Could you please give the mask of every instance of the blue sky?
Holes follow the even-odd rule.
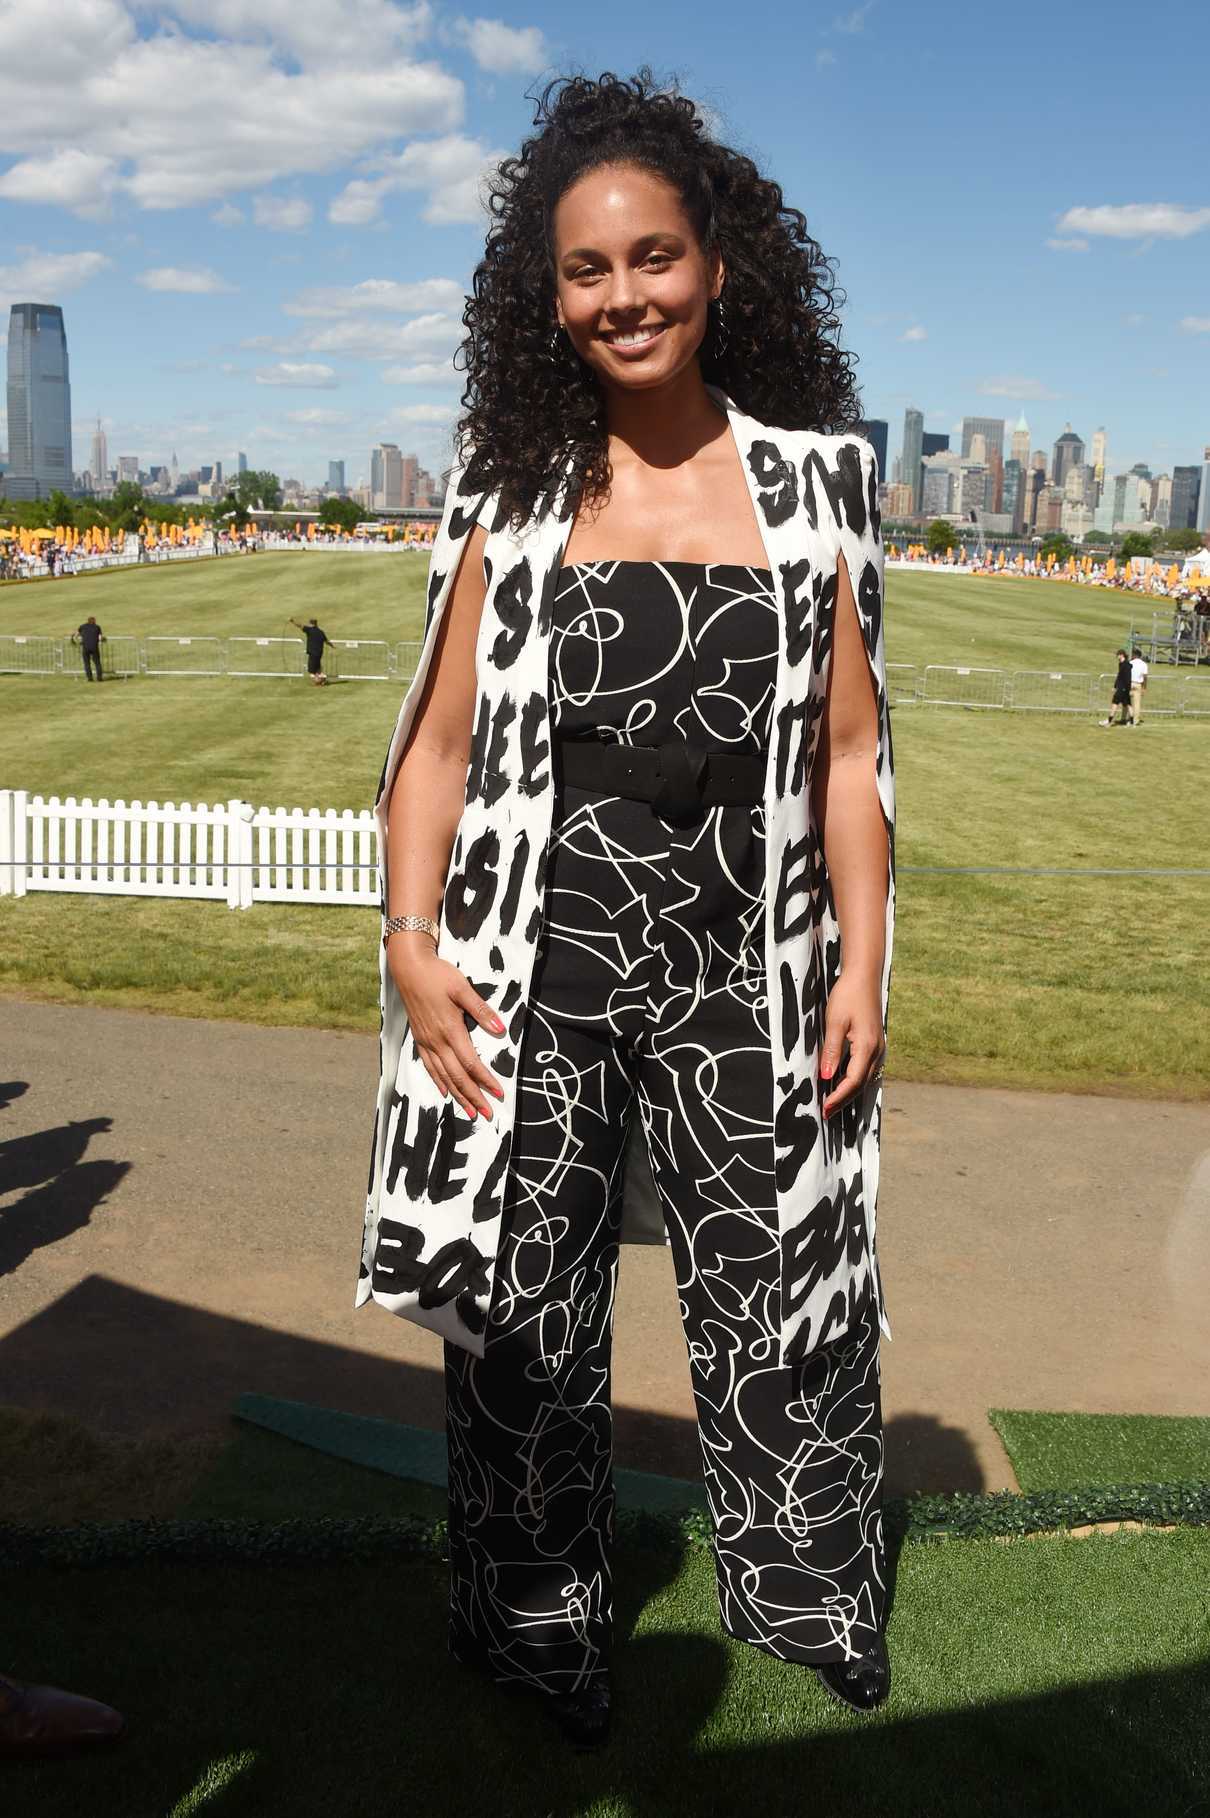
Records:
[[[1111,470],[1197,462],[1210,438],[1210,179],[1205,158],[1202,10],[1176,0],[1144,18],[1120,0],[984,8],[942,0],[829,5],[617,0],[597,17],[541,1],[479,15],[420,0],[179,0],[153,9],[122,0],[45,0],[0,8],[0,304],[32,299],[64,306],[71,350],[76,469],[86,466],[92,421],[100,413],[111,454],[190,465],[235,456],[311,483],[343,456],[351,483],[366,473],[370,445],[385,438],[443,465],[458,389],[447,367],[484,226],[475,195],[484,165],[530,129],[526,89],[545,73],[652,65],[710,107],[722,133],[777,177],[839,268],[847,344],[857,353],[866,414],[889,418],[895,453],[906,403],[919,405],[930,429],[953,429],[963,414],[1028,416],[1035,445],[1048,448],[1068,420],[1085,437],[1106,426]]]

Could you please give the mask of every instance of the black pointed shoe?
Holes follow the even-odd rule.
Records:
[[[852,1709],[862,1712],[870,1711],[882,1703],[888,1695],[891,1677],[890,1663],[884,1636],[880,1633],[874,1642],[865,1652],[850,1659],[829,1662],[813,1667],[817,1677],[831,1695]]]
[[[609,1736],[611,1709],[609,1680],[599,1677],[575,1692],[547,1694],[543,1702],[563,1735],[581,1752],[604,1746]]]

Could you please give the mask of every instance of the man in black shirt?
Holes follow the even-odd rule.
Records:
[[[102,679],[102,671],[100,647],[103,634],[94,616],[90,616],[72,635],[71,641],[81,647],[83,664],[86,680],[93,681],[93,668],[95,667],[95,678],[99,683]]]
[[[303,632],[306,641],[308,673],[316,685],[327,685],[328,679],[323,669],[323,652],[326,644],[330,646],[332,642],[313,617],[305,626],[292,618],[288,621]]]

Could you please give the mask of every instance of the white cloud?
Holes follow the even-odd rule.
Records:
[[[1052,250],[1068,252],[1083,252],[1089,250],[1089,241],[1081,237],[1065,236],[1052,236],[1047,239],[1046,244]]]
[[[275,232],[300,231],[308,226],[312,217],[312,206],[306,199],[299,197],[284,197],[271,194],[264,194],[253,197],[253,216],[255,224]]]
[[[69,253],[41,253],[32,248],[22,248],[23,256],[18,263],[0,267],[0,307],[7,311],[11,302],[54,299],[80,287],[110,265],[108,257],[96,251]]]
[[[368,225],[380,218],[383,198],[393,187],[386,178],[374,181],[356,179],[349,182],[343,191],[329,203],[328,220],[335,225],[354,226]]]
[[[1185,315],[1180,322],[1180,327],[1184,332],[1201,334],[1202,333],[1210,334],[1210,316]]]
[[[1068,209],[1057,223],[1058,231],[1126,239],[1149,238],[1185,238],[1210,226],[1210,207],[1195,207],[1166,203],[1120,205],[1079,206]]]
[[[210,220],[215,224],[223,228],[230,228],[244,224],[246,218],[242,210],[229,202],[225,202],[210,214]]]
[[[322,0],[259,0],[254,7],[245,0],[162,0],[154,13],[170,13],[182,22],[226,38],[281,47],[301,64],[328,67],[350,61],[367,62],[407,49],[428,35],[432,24],[432,9],[427,0],[414,5],[400,5],[391,0],[341,0],[338,30],[334,28],[333,8]]]
[[[258,369],[254,375],[257,385],[305,388],[334,388],[338,383],[334,369],[324,363],[283,361],[274,366]]]
[[[393,421],[412,424],[435,425],[443,425],[450,422],[455,410],[455,405],[427,404],[418,404],[398,408],[390,413]]]
[[[229,292],[235,288],[209,268],[190,269],[171,267],[150,269],[138,275],[135,281],[150,291],[195,294],[215,294]]]
[[[0,6],[0,146],[17,161],[5,174],[16,192],[58,189],[72,208],[97,206],[107,193],[126,193],[145,210],[214,203],[235,192],[262,189],[280,179],[332,170],[416,134],[450,134],[463,120],[464,85],[436,63],[412,60],[430,11],[391,4],[391,0],[346,0],[335,23],[331,7],[316,0],[266,0],[254,9],[236,0],[168,0],[176,20],[147,5],[138,9],[147,36],[140,36],[133,10],[118,0],[47,0],[42,6]],[[71,159],[62,145],[65,96],[70,98]],[[198,24],[208,35],[191,38],[174,20]]]
[[[309,407],[285,412],[285,420],[303,427],[326,427],[343,426],[352,420],[347,413],[321,407]]]
[[[844,34],[855,34],[864,30],[865,19],[872,9],[875,0],[865,0],[865,3],[846,14],[835,19],[833,29]]]
[[[0,178],[0,198],[42,205],[61,206],[87,217],[94,217],[107,209],[117,179],[117,167],[113,158],[74,147],[57,148],[46,157],[33,156],[14,163]]]
[[[401,324],[371,320],[361,317],[328,324],[301,337],[302,345],[308,353],[349,354],[370,359],[410,358],[415,359],[450,356],[463,337],[462,324],[451,316],[435,311],[417,317],[412,321]]]
[[[815,53],[815,63],[817,67],[824,67],[836,64],[837,60],[835,53],[826,47],[818,49]]]
[[[284,305],[285,314],[303,317],[338,318],[352,313],[381,312],[405,314],[427,310],[444,310],[460,308],[466,298],[463,286],[450,279],[435,278],[408,283],[387,279],[370,279],[348,287],[314,288],[304,291]]]
[[[899,338],[903,342],[924,342],[927,338],[927,329],[918,323],[907,328]]]
[[[462,384],[464,375],[457,371],[451,362],[426,362],[407,365],[390,365],[383,368],[380,376],[384,382],[402,384],[431,385]]]
[[[1146,315],[1142,312],[1130,312],[1123,315],[1122,320],[1122,324],[1127,327],[1138,327],[1143,325],[1147,319]]]
[[[423,218],[434,224],[478,222],[484,213],[481,195],[484,180],[505,154],[459,134],[449,134],[435,140],[416,140],[400,153],[374,159],[368,168],[380,175],[351,182],[329,207],[329,220],[343,225],[365,225],[378,218],[383,198],[392,191],[430,191]]]
[[[981,395],[1019,400],[1041,401],[1054,399],[1062,395],[1049,388],[1038,379],[1014,374],[993,376],[982,381],[978,388]]]
[[[479,67],[493,74],[530,74],[542,69],[550,59],[543,33],[536,27],[513,27],[495,19],[478,18],[471,20],[461,17],[453,24],[454,35],[469,51]]]

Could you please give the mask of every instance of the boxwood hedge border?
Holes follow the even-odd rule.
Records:
[[[275,1521],[248,1519],[165,1520],[139,1519],[55,1527],[0,1523],[0,1569],[36,1566],[78,1568],[147,1564],[234,1565],[357,1563],[404,1556],[444,1559],[446,1547],[446,1521],[413,1516],[300,1518]],[[1094,1523],[1127,1520],[1149,1525],[1210,1526],[1210,1480],[1136,1484],[1023,1494],[1009,1491],[899,1497],[884,1503],[884,1531],[887,1541],[1011,1537],[1058,1532]],[[616,1535],[620,1541],[675,1550],[709,1545],[711,1524],[703,1509],[680,1513],[625,1510],[616,1515]]]

